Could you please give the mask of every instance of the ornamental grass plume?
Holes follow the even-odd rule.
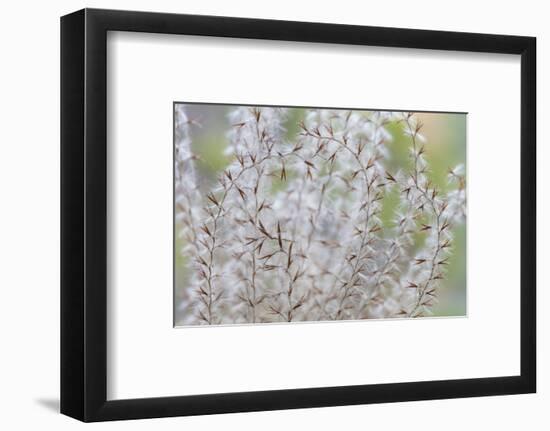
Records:
[[[235,106],[228,116],[225,152],[230,161],[217,177],[215,185],[207,190],[200,187],[195,164],[198,158],[191,151],[191,130],[196,124],[187,117],[183,103],[175,106],[175,230],[185,246],[176,252],[184,257],[188,275],[182,302],[178,305],[184,325],[202,325],[418,317],[431,315],[446,275],[446,269],[453,254],[453,228],[466,220],[466,182],[463,166],[454,167],[448,171],[449,184],[444,191],[431,181],[423,128],[416,114],[399,112],[307,109],[294,136],[288,136],[289,108]],[[391,158],[392,133],[387,128],[397,124],[407,138],[409,152],[408,163],[396,170]],[[389,195],[399,196],[392,223],[383,223],[382,214]]]

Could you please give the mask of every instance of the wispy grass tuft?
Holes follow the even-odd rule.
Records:
[[[453,249],[453,228],[466,222],[466,183],[463,166],[451,167],[448,172],[449,191],[445,192],[432,183],[422,125],[414,113],[307,109],[299,114],[281,108],[237,107],[229,115],[225,156],[230,160],[217,179],[216,185],[207,191],[200,191],[194,165],[197,156],[191,153],[191,130],[194,124],[186,115],[184,105],[176,105],[176,149],[175,154],[176,228],[186,247],[176,251],[188,257],[191,274],[179,308],[184,316],[183,324],[226,324],[411,317],[428,316],[436,303]],[[392,133],[398,128],[407,137],[409,157],[397,170],[391,157]],[[387,212],[393,213],[392,222],[387,222]]]

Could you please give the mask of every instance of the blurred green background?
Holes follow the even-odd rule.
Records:
[[[199,157],[196,163],[199,178],[199,187],[204,190],[209,190],[222,170],[230,163],[231,157],[224,154],[227,144],[226,134],[230,127],[228,113],[236,107],[228,105],[184,104],[186,113],[196,125],[191,130],[192,136],[192,152]],[[430,169],[428,176],[440,190],[445,191],[449,189],[447,177],[449,169],[461,164],[466,165],[466,151],[467,115],[463,113],[423,113],[414,114],[423,125],[421,132],[425,137],[426,158]],[[453,252],[450,258],[447,275],[438,294],[438,304],[433,307],[433,316],[463,316],[467,314],[466,259],[466,222],[453,227]],[[392,140],[388,145],[390,152],[390,159],[388,167],[394,171],[409,166],[410,137],[404,135],[402,123],[393,122],[385,127],[392,136]],[[185,258],[178,251],[183,247],[182,240],[176,236],[175,277],[175,297],[177,305],[184,295],[188,276]],[[286,122],[287,138],[292,141],[299,132],[299,122],[305,117],[306,109],[300,108],[289,108]],[[398,192],[394,191],[385,197],[383,203],[382,221],[386,227],[392,226],[399,199]]]

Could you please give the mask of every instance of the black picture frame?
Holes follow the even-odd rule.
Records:
[[[83,421],[98,421],[301,408],[527,393],[536,392],[536,38],[527,37],[266,20],[89,9],[84,9],[61,18],[61,413]],[[521,56],[521,344],[521,375],[484,378],[296,389],[119,400],[107,401],[107,90],[107,31],[122,31],[324,43],[507,54]]]

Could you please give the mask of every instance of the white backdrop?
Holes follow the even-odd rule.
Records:
[[[108,39],[108,88],[109,266],[109,327],[108,398],[115,399],[226,392],[519,375],[519,138],[520,56],[458,53],[241,40],[112,32]],[[468,317],[462,318],[309,323],[305,324],[172,329],[172,184],[172,113],[174,100],[282,105],[375,107],[390,109],[468,112],[467,126],[468,242],[467,251]],[[494,187],[498,172],[507,172],[506,187]],[[500,242],[505,231],[507,247],[493,247]],[[506,117],[506,127],[494,127]],[[199,369],[209,370],[207,379]],[[499,147],[498,162],[494,148]]]
[[[0,401],[4,407],[0,422],[7,429],[38,427],[70,429],[81,425],[54,413],[58,402],[59,356],[58,316],[59,256],[59,16],[84,6],[273,18],[436,29],[534,35],[538,36],[539,71],[539,142],[549,141],[549,128],[542,121],[548,114],[549,88],[543,76],[548,73],[550,31],[547,26],[543,2],[527,1],[519,3],[464,1],[450,5],[434,1],[393,1],[390,8],[383,2],[365,4],[349,0],[322,3],[288,1],[258,2],[211,0],[182,4],[166,1],[72,1],[66,0],[47,3],[33,2],[12,3],[4,8],[5,21],[0,29],[3,58],[0,81],[2,114],[0,171],[3,206],[0,213],[2,266],[0,271],[3,307],[0,313],[3,353],[0,360]],[[549,361],[549,340],[550,318],[543,314],[550,296],[543,289],[550,281],[550,272],[545,266],[550,230],[541,222],[539,228],[539,348],[539,394],[533,395],[422,402],[173,419],[97,425],[101,429],[113,426],[131,429],[163,428],[168,429],[297,429],[301,428],[332,429],[346,424],[355,427],[426,429],[444,429],[456,430],[484,428],[515,429],[526,426],[536,429],[546,429],[550,423],[545,408],[550,401],[550,375],[544,365]],[[540,145],[539,152],[539,220],[549,216],[550,197],[542,193],[550,183],[550,175],[540,169],[550,161],[549,153]]]

